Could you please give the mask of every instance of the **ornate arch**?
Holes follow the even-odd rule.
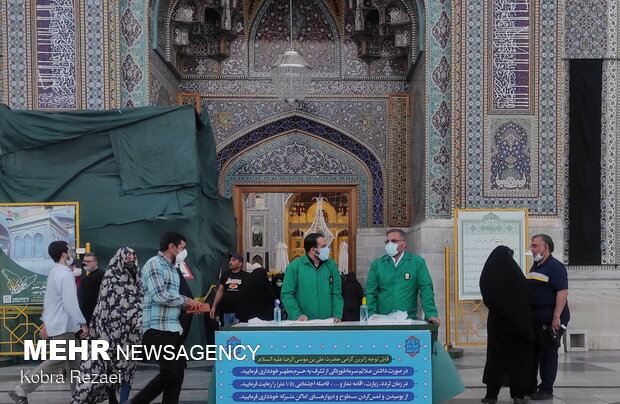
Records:
[[[359,143],[371,153],[379,163],[383,172],[385,172],[384,162],[385,156],[368,142],[352,135],[350,130],[345,129],[341,126],[335,125],[315,114],[300,109],[295,110],[290,110],[286,112],[276,113],[255,124],[244,126],[243,131],[238,132],[226,140],[216,146],[218,154],[222,149],[226,147],[231,143],[244,136],[268,124],[272,124],[291,117],[299,117],[308,121],[315,122],[343,134]]]
[[[226,163],[220,174],[220,187],[224,196],[231,197],[234,185],[269,184],[288,184],[295,185],[301,183],[305,185],[358,185],[358,216],[360,225],[365,226],[373,219],[369,217],[369,197],[372,193],[371,174],[361,160],[345,150],[306,132],[293,130],[278,135],[258,143]]]
[[[288,184],[297,183],[324,185],[331,184],[360,184],[360,226],[380,226],[384,224],[385,211],[384,196],[384,171],[379,160],[368,148],[345,134],[323,124],[300,116],[292,116],[268,123],[237,138],[222,148],[217,155],[217,165],[223,194],[230,193],[235,175],[239,174],[238,180],[242,180],[246,183]],[[295,144],[303,149],[312,150],[319,154],[324,153],[334,164],[331,171],[325,168],[322,173],[304,172],[310,167],[303,167],[303,163],[296,161],[279,161],[280,166],[288,164],[289,172],[278,171],[278,164],[273,166],[268,176],[259,169],[251,170],[246,169],[249,160],[259,155],[264,157],[269,151]],[[362,186],[368,191],[362,193]],[[337,162],[341,164],[338,169]]]

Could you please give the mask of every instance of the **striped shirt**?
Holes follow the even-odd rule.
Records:
[[[160,252],[148,260],[141,270],[141,275],[144,291],[144,299],[142,320],[143,330],[154,329],[165,331],[182,333],[183,331],[179,321],[179,316],[185,303],[185,297],[180,294],[180,282],[179,273],[169,260]]]

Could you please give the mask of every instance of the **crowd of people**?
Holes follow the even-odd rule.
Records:
[[[64,241],[53,241],[47,250],[55,264],[49,272],[43,308],[41,338],[68,342],[76,338],[108,341],[108,361],[102,357],[79,360],[46,360],[30,372],[50,374],[64,369],[66,375],[70,375],[72,370],[79,370],[81,374],[120,375],[120,383],[90,383],[87,378],[70,378],[73,404],[98,403],[107,400],[111,403],[149,403],[161,394],[163,403],[178,403],[185,367],[183,359],[158,361],[159,373],[130,400],[131,383],[136,369],[135,361],[114,355],[118,347],[136,345],[155,346],[172,345],[177,348],[185,341],[192,318],[183,309],[198,309],[201,303],[193,299],[189,286],[178,268],[187,255],[187,241],[181,233],[167,232],[161,238],[158,254],[151,258],[140,268],[136,252],[130,246],[118,249],[105,270],[99,268],[96,254],[86,253],[83,260],[84,268],[71,256],[69,244]],[[16,403],[28,403],[28,395],[40,385],[39,381],[26,378],[8,394]]]
[[[105,270],[99,268],[96,254],[88,253],[83,258],[83,271],[71,256],[69,245],[63,241],[52,242],[47,251],[55,263],[49,273],[44,303],[42,338],[67,341],[77,338],[107,340],[112,358],[118,346],[138,345],[155,346],[171,345],[178,348],[183,344],[190,328],[191,318],[184,310],[198,309],[201,303],[194,299],[179,266],[187,255],[187,239],[178,232],[167,232],[161,238],[158,254],[152,257],[140,268],[136,252],[130,247],[119,248]],[[565,267],[552,256],[553,242],[548,235],[535,235],[530,246],[535,263],[526,277],[512,257],[512,250],[503,246],[497,247],[490,255],[482,271],[480,285],[482,297],[489,310],[487,361],[482,381],[488,386],[483,403],[495,403],[501,386],[507,384],[516,404],[527,403],[526,394],[533,400],[550,398],[557,368],[557,343],[569,319],[567,300],[568,287]],[[206,320],[227,326],[252,319],[273,320],[274,303],[282,302],[284,318],[300,321],[331,318],[334,322],[359,320],[359,310],[364,292],[353,271],[343,276],[331,258],[327,239],[320,233],[311,233],[304,238],[305,254],[289,263],[285,273],[270,277],[266,268],[258,267],[247,273],[243,254],[235,253],[230,256],[227,271],[223,272]],[[400,229],[393,229],[386,232],[385,254],[370,265],[365,291],[369,315],[385,315],[398,311],[406,312],[409,319],[422,318],[439,326],[440,321],[434,299],[433,282],[424,259],[407,251],[406,233]],[[120,374],[120,383],[79,383],[71,385],[73,403],[149,403],[162,394],[163,404],[178,402],[186,365],[184,359],[158,360],[159,372],[148,384],[130,399],[131,384],[136,368],[135,360],[46,360],[32,371],[50,373],[64,368],[68,374],[74,368],[85,374]],[[26,380],[9,393],[15,403],[28,403],[27,395],[37,388],[39,384]],[[542,383],[536,384],[539,367]]]

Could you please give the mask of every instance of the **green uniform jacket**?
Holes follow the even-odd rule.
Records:
[[[331,258],[323,262],[317,270],[308,256],[304,255],[291,262],[287,267],[281,292],[281,299],[288,314],[289,320],[295,320],[303,314],[310,319],[323,319],[334,317],[341,319],[343,312],[343,304],[340,273],[335,262]]]
[[[393,260],[390,256],[386,255],[374,261],[371,265],[366,283],[366,293],[369,315],[376,314],[389,314],[395,311],[406,311],[409,318],[415,319],[417,314],[417,305],[418,291],[421,298],[422,308],[427,318],[438,317],[438,312],[434,300],[433,283],[424,259],[408,252],[404,253],[395,269]]]

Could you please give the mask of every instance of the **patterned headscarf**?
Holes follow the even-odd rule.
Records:
[[[111,260],[104,274],[99,292],[97,304],[94,310],[89,331],[90,339],[101,339],[109,342],[108,356],[114,360],[106,361],[100,357],[96,360],[90,358],[81,362],[80,371],[84,374],[121,374],[122,381],[131,383],[135,372],[135,361],[127,360],[116,357],[117,347],[125,347],[140,344],[142,337],[142,328],[141,319],[143,299],[143,291],[136,260],[136,269],[132,270],[126,269],[123,264],[128,256],[136,253],[132,248],[124,247],[119,249]],[[115,392],[119,389],[120,383],[93,383],[79,382],[72,395],[72,403],[80,404],[91,403],[97,403],[107,399],[110,392]]]
[[[132,254],[136,257],[134,262],[136,266],[134,271],[129,272],[135,277],[137,274],[137,268],[139,268],[138,258],[136,252],[132,248],[128,247],[123,247],[118,249],[114,256],[109,260],[108,268],[116,268],[120,270],[124,269],[123,265],[129,255]]]

